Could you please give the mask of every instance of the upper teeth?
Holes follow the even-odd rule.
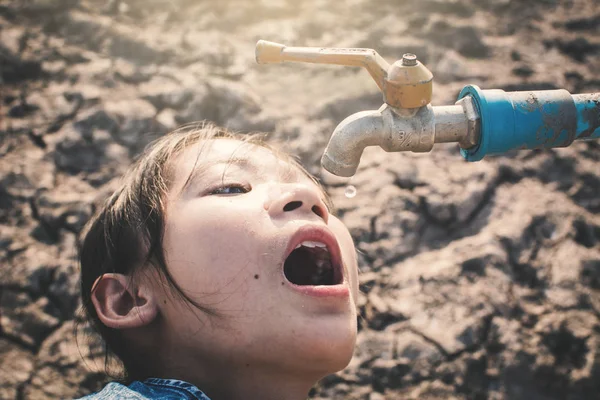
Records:
[[[320,242],[310,241],[305,241],[296,246],[296,249],[302,246],[313,248],[315,247],[326,248],[326,245]]]

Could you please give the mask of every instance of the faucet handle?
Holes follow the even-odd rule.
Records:
[[[352,66],[357,66],[366,68],[379,87],[381,91],[384,91],[385,79],[390,66],[374,49],[356,48],[336,48],[302,47],[288,47],[281,44],[262,40],[257,41],[255,54],[257,63],[261,64],[276,63],[280,63],[285,61]]]
[[[286,60],[283,54],[284,50],[286,50],[286,46],[281,44],[264,40],[259,40],[256,45],[255,53],[255,57],[258,64],[280,63]]]
[[[255,53],[257,63],[261,64],[274,63],[280,63],[285,61],[340,65],[364,67],[375,81],[382,93],[385,102],[396,109],[415,109],[425,106],[430,103],[432,95],[432,84],[433,76],[429,70],[417,60],[416,56],[412,54],[405,54],[402,60],[396,61],[391,67],[374,49],[358,48],[330,48],[308,47],[290,47],[280,44],[263,40],[258,40]]]

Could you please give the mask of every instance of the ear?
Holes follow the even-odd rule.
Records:
[[[110,272],[99,277],[94,284],[92,291],[91,298],[99,318],[103,324],[111,328],[122,329],[141,327],[151,323],[156,317],[158,313],[158,309],[155,296],[146,284],[138,287],[132,287],[129,276]]]

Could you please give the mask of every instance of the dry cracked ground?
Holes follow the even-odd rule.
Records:
[[[81,228],[135,156],[149,141],[183,123],[205,119],[238,131],[263,131],[281,141],[325,182],[360,251],[360,331],[355,357],[347,369],[322,381],[312,390],[312,399],[595,399],[600,391],[600,143],[577,143],[566,149],[512,153],[475,163],[464,163],[454,145],[441,145],[429,154],[388,154],[376,148],[367,150],[353,182],[359,194],[350,200],[343,195],[347,182],[322,175],[318,158],[336,124],[351,113],[380,106],[381,96],[365,70],[343,67],[286,64],[261,66],[254,63],[254,45],[259,38],[294,45],[375,48],[390,62],[407,52],[416,53],[435,75],[434,104],[452,104],[464,84],[509,90],[565,88],[572,93],[600,92],[600,7],[595,0],[485,0],[327,1],[267,0],[175,1],[141,0],[1,0],[0,13],[0,399],[70,398],[91,392],[103,384],[101,348],[79,319],[77,240]]]

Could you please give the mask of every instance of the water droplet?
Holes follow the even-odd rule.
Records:
[[[345,196],[348,198],[352,198],[356,196],[357,192],[357,191],[356,187],[352,185],[348,185],[345,190]]]

